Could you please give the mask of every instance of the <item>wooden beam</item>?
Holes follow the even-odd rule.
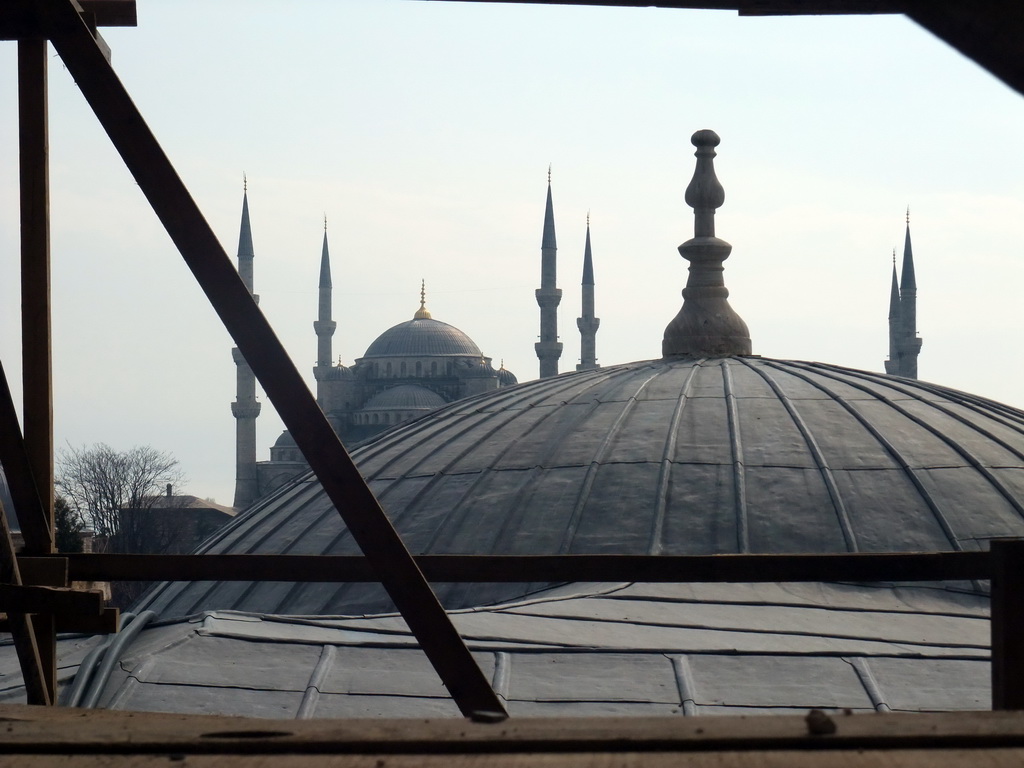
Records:
[[[43,26],[43,17],[35,5],[34,0],[3,0],[0,4],[0,40],[46,39],[46,35]],[[137,27],[137,9],[135,0],[78,0],[78,8],[87,17],[90,28],[101,27]]]
[[[986,0],[982,3],[940,2],[933,0],[915,0],[908,2],[907,14],[910,18],[1020,93],[1024,95],[1024,53],[1020,43],[1024,37],[1024,5],[1018,0]]]
[[[993,540],[991,544],[991,601],[992,709],[997,710],[1024,710],[1024,540]]]
[[[18,42],[20,180],[23,420],[25,450],[44,518],[45,532],[37,526],[27,526],[23,531],[26,553],[47,554],[53,550],[53,511],[54,491],[51,338],[49,198],[48,149],[47,58],[48,43],[44,40],[22,40]]]
[[[69,589],[0,583],[0,610],[9,613],[79,613],[89,616],[100,616],[103,611],[103,596],[101,591],[81,591]]]
[[[83,11],[91,14],[94,18],[97,26],[104,27],[134,27],[138,25],[137,5],[136,0],[77,0]]]
[[[25,556],[18,556],[17,561],[23,583],[35,586],[60,587],[69,587],[68,568],[68,561],[66,557],[58,556],[39,557]]]
[[[24,614],[11,614],[9,618],[8,625],[16,650],[29,704],[50,705],[55,699],[55,667],[53,673],[54,686],[50,684],[49,668],[40,652],[35,623],[32,616]],[[17,586],[21,584],[21,576],[5,509],[0,501],[0,585]]]
[[[464,715],[479,711],[505,712],[499,700],[338,438],[178,175],[70,0],[41,0],[36,4],[45,11],[49,36],[67,68],[245,358],[382,583]]]
[[[817,555],[722,555],[700,556],[589,555],[525,556],[421,555],[414,558],[424,575],[432,582],[496,582],[511,583],[579,581],[661,583],[709,582],[886,581],[929,581],[987,579],[990,573],[988,552],[948,552],[942,553],[835,554]],[[255,581],[312,582],[373,582],[378,580],[368,559],[359,556],[65,554],[71,580],[79,581]]]
[[[115,607],[107,607],[97,616],[82,614],[59,614],[54,617],[55,631],[59,633],[69,632],[91,634],[113,634],[119,631],[120,623],[119,609]],[[9,620],[0,619],[0,632],[10,632],[13,623]]]
[[[38,554],[52,553],[52,544],[48,549],[45,545],[46,537],[52,535],[36,485],[32,478],[32,471],[22,436],[19,420],[3,366],[0,360],[0,463],[4,469],[21,532],[27,541],[41,543]]]

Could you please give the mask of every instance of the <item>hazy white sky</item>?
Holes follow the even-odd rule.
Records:
[[[717,218],[718,234],[735,246],[725,273],[733,305],[749,324],[756,354],[880,370],[887,351],[886,322],[892,247],[902,249],[905,207],[910,206],[919,287],[920,377],[1022,407],[1021,292],[1024,281],[1024,99],[903,17],[745,18],[722,12],[364,0],[303,2],[140,0],[138,28],[105,30],[116,69],[230,254],[236,251],[243,171],[248,175],[260,304],[308,381],[315,356],[316,285],[323,215],[328,217],[334,279],[335,351],[349,365],[384,329],[412,317],[423,277],[434,317],[457,326],[524,381],[535,377],[540,243],[546,173],[551,162],[559,249],[561,371],[573,370],[579,353],[579,287],[586,214],[590,210],[597,286],[598,357],[604,365],[659,356],[662,330],[678,309],[686,271],[675,247],[692,235],[692,217],[682,198],[693,168],[691,132],[710,127],[723,137],[716,165],[728,197]],[[234,374],[229,339],[57,57],[50,70],[55,417],[57,443],[149,444],[177,455],[190,479],[189,492],[231,503],[234,469]],[[0,46],[0,354],[17,395],[20,391],[15,43]],[[258,423],[261,460],[282,428],[268,402]]]

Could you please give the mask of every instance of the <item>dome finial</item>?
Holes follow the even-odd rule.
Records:
[[[324,216],[324,229],[325,235],[327,232],[327,215],[325,211]]]
[[[243,193],[246,194],[247,192],[247,177],[245,172],[243,170]]]
[[[906,224],[909,225],[910,209],[909,203],[906,210]]]
[[[414,315],[414,319],[431,319],[431,313],[425,308],[425,279],[421,279],[420,306]]]
[[[685,193],[686,203],[694,208],[694,237],[678,247],[680,254],[690,262],[688,281],[682,293],[684,300],[682,308],[666,329],[663,341],[663,355],[688,357],[742,355],[751,355],[751,342],[746,324],[726,301],[729,294],[723,280],[723,262],[730,255],[732,246],[715,236],[714,211],[724,203],[725,193],[715,173],[713,162],[720,139],[713,130],[701,130],[693,134],[691,141],[697,149],[695,173]]]
[[[547,178],[549,186],[551,184],[552,176],[552,165],[553,164],[549,163],[549,169],[548,167]]]

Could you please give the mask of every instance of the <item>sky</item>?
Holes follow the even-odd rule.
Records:
[[[139,27],[103,30],[119,75],[230,256],[237,252],[243,173],[247,178],[260,306],[312,388],[319,256],[327,216],[334,286],[335,356],[350,365],[385,329],[413,317],[423,278],[432,315],[463,330],[491,357],[525,381],[536,378],[541,225],[550,163],[559,251],[561,371],[573,371],[579,355],[580,278],[587,213],[591,220],[601,365],[659,357],[663,329],[679,309],[687,267],[675,248],[692,235],[692,213],[682,199],[694,165],[691,133],[709,127],[722,137],[715,164],[727,198],[716,218],[718,236],[734,245],[725,273],[732,304],[750,327],[754,354],[880,370],[887,351],[887,318],[893,247],[901,256],[908,205],[917,271],[920,378],[1024,408],[1021,296],[1024,280],[1024,98],[909,20],[899,16],[742,18],[732,12],[375,0],[240,1],[139,0]],[[234,493],[234,372],[228,336],[56,55],[50,59],[51,227],[56,445],[149,445],[177,456],[188,479],[185,491],[229,504]],[[16,44],[0,42],[0,355],[16,397],[20,397]],[[258,459],[265,460],[282,426],[266,397],[258,424]]]

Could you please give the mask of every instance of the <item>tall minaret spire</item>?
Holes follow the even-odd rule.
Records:
[[[909,206],[906,215],[906,231],[902,267],[898,288],[896,282],[895,249],[889,315],[890,343],[890,356],[885,366],[886,373],[914,379],[918,378],[918,358],[923,340],[917,336],[916,313],[917,287],[909,223]]]
[[[577,318],[577,323],[581,336],[581,352],[580,363],[576,366],[576,370],[590,370],[598,368],[596,353],[596,333],[600,324],[600,319],[594,316],[595,309],[594,288],[594,276],[591,246],[590,215],[588,211],[582,281],[582,302],[581,317]]]
[[[537,302],[540,308],[540,341],[534,345],[539,361],[539,378],[552,377],[558,375],[558,361],[562,351],[562,343],[558,341],[557,318],[557,308],[560,302],[562,291],[556,287],[556,255],[557,251],[551,187],[551,168],[549,164],[547,193],[541,250],[542,256],[541,287],[535,293]]]
[[[923,341],[917,337],[916,312],[917,289],[909,223],[910,210],[908,205],[906,216],[906,228],[900,287],[900,317],[902,326],[903,346],[901,353],[901,375],[909,378],[918,379],[918,357]]]
[[[259,496],[256,466],[256,421],[262,406],[256,399],[256,378],[238,348],[232,348],[232,356],[236,366],[236,400],[231,404],[232,413],[236,420],[236,485],[233,506],[239,509],[246,507]],[[237,258],[239,275],[256,303],[259,297],[253,293],[253,268],[254,254],[247,198],[247,181],[243,175],[243,201]]]
[[[322,385],[333,365],[332,338],[336,329],[336,323],[332,318],[332,287],[327,227],[327,218],[325,213],[324,220],[324,229],[319,280],[318,316],[313,325],[317,338],[317,361],[314,370],[314,377],[317,382],[317,399],[322,408],[324,404]]]

